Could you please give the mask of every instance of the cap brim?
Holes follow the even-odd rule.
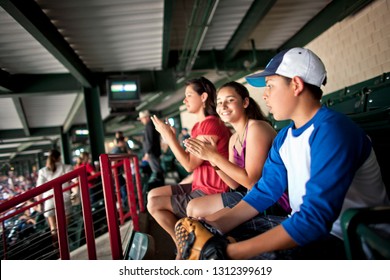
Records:
[[[265,77],[273,75],[276,73],[272,72],[265,70],[265,71],[258,73],[245,77],[246,81],[252,86],[257,87],[265,87],[266,85]]]

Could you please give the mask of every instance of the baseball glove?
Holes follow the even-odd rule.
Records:
[[[181,254],[182,259],[189,260],[221,260],[228,259],[226,252],[226,248],[231,239],[230,240],[224,236],[216,229],[204,222],[186,216],[178,221],[175,226],[175,233],[179,248],[179,254]]]

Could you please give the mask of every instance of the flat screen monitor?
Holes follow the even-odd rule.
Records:
[[[139,81],[138,77],[124,77],[126,78],[120,77],[122,78],[112,78],[108,79],[107,84],[107,88],[109,104],[110,107],[125,107],[134,106],[140,102],[140,90]]]

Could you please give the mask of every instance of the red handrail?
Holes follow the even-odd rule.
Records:
[[[126,182],[127,196],[130,208],[130,213],[133,223],[134,230],[139,231],[139,220],[137,210],[136,200],[132,176],[131,161],[133,162],[136,180],[136,183],[140,213],[145,211],[139,170],[138,159],[135,155],[119,154],[100,154],[100,161],[102,180],[106,209],[106,214],[111,248],[112,258],[115,259],[122,259],[123,255],[118,220],[118,214],[115,197],[114,189],[112,185],[112,173],[111,162],[123,161]],[[116,181],[116,185],[119,207],[120,222],[123,223],[122,219],[124,218],[122,210],[120,191],[118,182]],[[114,175],[114,180],[117,180],[117,174],[114,167],[115,177]]]
[[[92,220],[92,216],[87,178],[86,167],[80,167],[61,176],[28,191],[0,204],[0,213],[3,213],[8,210],[13,208],[18,205],[44,193],[44,192],[54,189],[54,194],[55,210],[58,230],[57,230],[60,254],[60,259],[70,259],[67,235],[66,222],[66,217],[62,192],[69,188],[62,189],[62,184],[70,181],[78,177],[81,194],[82,208],[86,242],[88,250],[88,255],[89,259],[97,259],[93,225]],[[10,215],[0,217],[0,221],[2,222],[10,216]],[[45,200],[41,200],[30,205],[35,205]],[[16,215],[14,211],[13,215]]]

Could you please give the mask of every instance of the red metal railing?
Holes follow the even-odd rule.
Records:
[[[97,259],[93,224],[90,200],[89,190],[87,182],[87,175],[85,167],[81,167],[74,170],[35,188],[28,191],[0,204],[0,221],[4,229],[4,221],[20,213],[33,206],[41,203],[46,200],[52,198],[49,197],[33,203],[28,206],[15,211],[10,214],[2,214],[20,204],[40,195],[47,191],[54,189],[54,194],[55,212],[57,223],[57,230],[60,258],[66,260],[70,259],[67,231],[67,226],[63,195],[63,191],[69,191],[74,185],[68,187],[63,189],[62,184],[78,178],[81,196],[83,218],[85,235],[89,259]],[[3,237],[4,247],[4,256],[6,257],[6,253],[7,247],[4,235]]]
[[[122,198],[120,194],[120,185],[119,187],[117,168],[111,168],[114,166],[111,165],[117,166],[120,160],[123,164],[125,177],[126,181],[127,199],[130,210],[130,215],[133,222],[133,227],[135,231],[139,231],[139,219],[137,211],[137,202],[133,180],[133,174],[135,177],[138,199],[138,207],[140,212],[145,212],[140,172],[138,159],[135,155],[103,154],[100,157],[100,162],[104,196],[106,205],[106,214],[111,248],[112,258],[115,259],[122,259],[123,257],[118,220],[119,220],[122,225],[127,216],[123,213],[122,204]],[[116,187],[116,198],[114,191],[112,177],[114,180]],[[131,163],[133,163],[133,167],[134,175],[133,173]],[[112,173],[112,169],[114,170],[114,178]]]

